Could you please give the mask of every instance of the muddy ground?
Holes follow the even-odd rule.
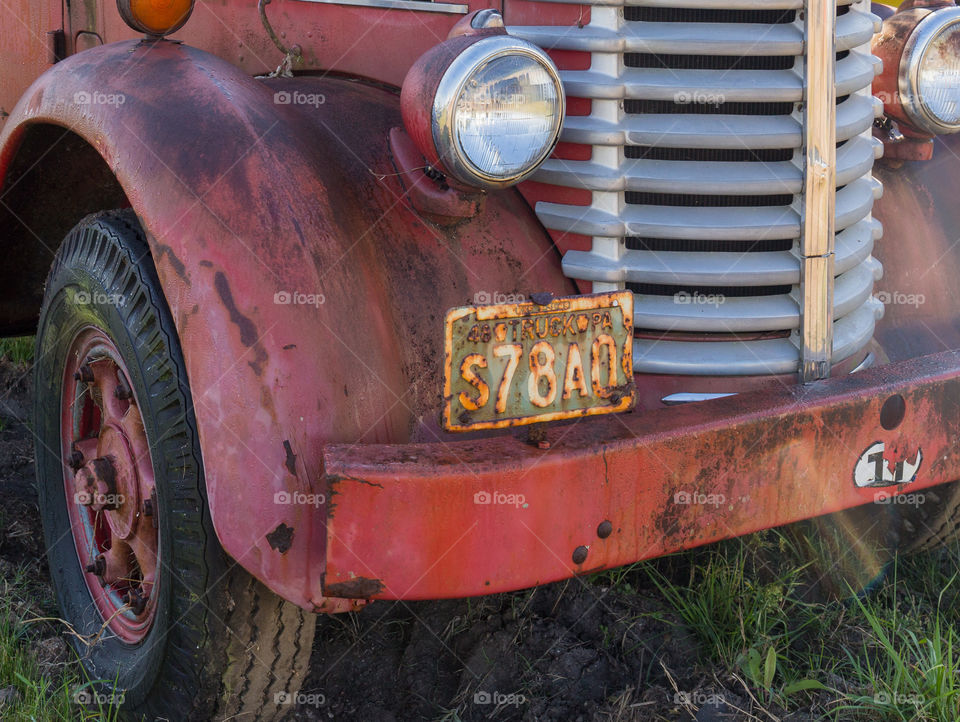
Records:
[[[654,589],[594,579],[576,579],[525,592],[470,600],[409,603],[376,603],[359,613],[320,619],[309,675],[291,717],[298,720],[362,720],[366,722],[421,720],[702,720],[760,719],[753,699],[734,675],[704,661],[691,633],[678,622]],[[56,614],[45,558],[34,481],[32,438],[27,425],[30,400],[29,377],[16,367],[0,361],[0,541],[0,573],[8,575],[15,566],[28,566],[32,583],[28,598],[16,602],[35,614]],[[48,674],[56,676],[70,658],[60,627],[52,623],[32,626],[27,643]],[[808,711],[778,717],[791,720],[815,720],[821,716]]]

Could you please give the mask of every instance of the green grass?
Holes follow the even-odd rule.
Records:
[[[30,364],[34,359],[35,336],[24,336],[24,337],[8,338],[4,338],[0,339],[0,357],[5,358],[15,364],[24,366]]]
[[[0,708],[0,718],[7,722],[58,722],[66,720],[90,721],[95,720],[111,721],[117,719],[118,710],[104,703],[87,705],[77,704],[76,696],[92,689],[93,685],[80,677],[82,668],[76,660],[56,672],[43,671],[29,652],[37,638],[37,628],[27,621],[35,616],[36,610],[31,608],[31,579],[27,569],[19,569],[0,581],[0,688],[14,687],[18,693],[16,701]],[[103,684],[97,685],[103,695]]]
[[[698,640],[700,662],[739,682],[729,690],[742,696],[746,687],[759,708],[778,718],[788,711],[813,708],[819,717],[833,720],[956,722],[960,716],[960,546],[895,559],[887,576],[878,582],[869,563],[870,573],[858,576],[858,584],[869,579],[870,593],[849,584],[844,599],[817,598],[810,593],[824,572],[811,561],[823,562],[822,535],[812,526],[799,533],[766,532],[594,576],[593,582],[629,593],[653,586],[668,603],[675,616]]]
[[[884,719],[934,721],[960,719],[960,638],[957,631],[960,614],[955,602],[957,595],[957,548],[951,548],[898,561],[889,583],[876,595],[856,600],[856,609],[866,622],[869,631],[865,654],[848,654],[848,675],[870,689],[871,694],[850,697],[846,708],[867,710]]]
[[[18,692],[19,701],[0,710],[3,719],[12,721],[73,719],[76,711],[71,695],[75,679],[68,674],[58,681],[44,676],[33,658],[27,651],[31,645],[30,629],[23,621],[24,610],[16,602],[29,599],[27,578],[24,570],[18,570],[15,574],[0,582],[0,681],[3,687],[14,686]]]

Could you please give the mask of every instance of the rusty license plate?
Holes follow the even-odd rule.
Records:
[[[556,298],[545,305],[530,302],[453,308],[445,318],[444,427],[451,432],[498,428],[630,410],[636,401],[632,367],[632,292],[617,292]]]

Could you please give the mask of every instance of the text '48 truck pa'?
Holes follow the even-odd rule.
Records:
[[[877,504],[878,498],[960,480],[960,203],[960,7],[944,0],[908,0],[896,8],[848,0],[224,0],[7,0],[0,11],[0,295],[0,332],[36,335],[34,427],[39,490],[50,566],[64,620],[96,643],[77,647],[91,678],[114,681],[131,716],[272,718],[303,679],[317,613],[350,612],[372,601],[466,597],[531,587],[790,522],[859,508],[892,549],[908,550],[947,539],[960,519],[958,487],[945,485],[918,507]]]

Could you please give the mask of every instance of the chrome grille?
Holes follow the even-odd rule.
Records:
[[[564,273],[603,291],[627,288],[635,292],[635,369],[640,372],[707,375],[747,375],[797,372],[799,364],[799,307],[801,210],[803,206],[804,0],[593,0],[590,22],[582,27],[510,26],[508,31],[548,49],[589,52],[590,69],[561,71],[568,97],[591,99],[590,115],[567,117],[562,141],[592,146],[589,160],[548,159],[534,179],[545,184],[591,191],[589,207],[542,201],[535,206],[540,220],[555,234],[581,234],[592,238],[591,251],[568,251],[563,258]],[[870,172],[882,149],[870,130],[882,107],[869,91],[880,61],[869,53],[869,43],[880,22],[865,2],[839,1],[836,32],[837,138],[836,243],[834,305],[834,361],[846,359],[867,345],[883,308],[871,293],[882,267],[870,254],[881,229],[870,213],[882,189]]]

